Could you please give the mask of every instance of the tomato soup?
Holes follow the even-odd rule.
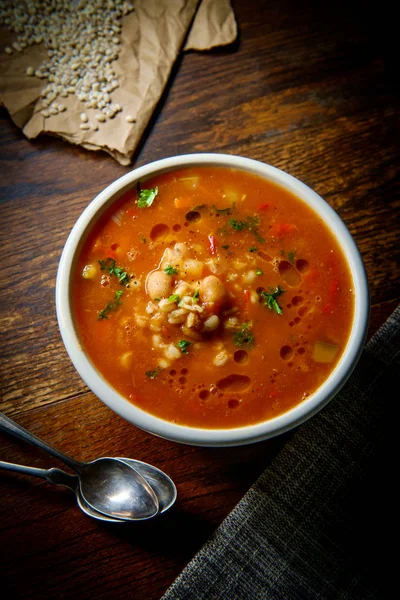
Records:
[[[84,245],[74,272],[73,291],[74,318],[80,339],[92,362],[103,376],[120,394],[145,411],[173,423],[204,428],[232,428],[258,423],[280,415],[306,399],[326,380],[340,359],[349,337],[354,311],[353,283],[347,262],[334,236],[321,219],[309,206],[286,190],[260,177],[243,171],[216,167],[200,167],[173,171],[143,182],[120,198],[93,228]]]

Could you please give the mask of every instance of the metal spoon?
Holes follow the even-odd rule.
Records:
[[[78,477],[56,468],[46,469],[36,468],[9,462],[0,461],[0,469],[22,473],[28,475],[40,477],[50,483],[69,488],[75,493],[78,505],[85,514],[95,519],[107,522],[126,523],[126,520],[106,516],[90,507],[82,497],[80,490]],[[159,499],[160,513],[164,512],[172,506],[176,499],[176,488],[171,479],[159,469],[133,459],[121,459],[135,467],[138,471],[142,470],[142,474],[151,484]]]
[[[147,519],[159,514],[159,501],[153,489],[142,475],[134,468],[122,460],[106,457],[87,463],[77,461],[65,455],[52,447],[4,415],[0,412],[0,430],[10,433],[18,438],[31,443],[45,450],[62,461],[73,469],[78,475],[80,493],[84,501],[93,509],[109,517],[133,521]]]

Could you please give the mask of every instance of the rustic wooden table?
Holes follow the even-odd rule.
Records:
[[[54,297],[56,270],[64,242],[80,212],[103,187],[128,171],[104,154],[90,153],[52,138],[27,141],[3,111],[1,115],[1,363],[1,397],[0,410],[61,450],[83,461],[103,455],[130,456],[150,462],[169,473],[178,486],[178,501],[172,510],[157,520],[133,526],[115,526],[98,523],[79,511],[72,495],[33,478],[0,472],[0,595],[4,598],[132,598],[157,600],[287,441],[289,435],[247,447],[232,449],[204,449],[175,444],[137,430],[105,407],[83,384],[65,352],[57,326]],[[384,20],[359,3],[237,0],[234,4],[240,31],[237,45],[207,53],[187,53],[178,60],[171,85],[139,150],[135,166],[175,154],[203,151],[233,153],[259,159],[287,171],[309,184],[334,207],[350,229],[365,261],[371,292],[370,338],[399,303],[399,288],[398,151],[396,129],[399,108],[390,32]],[[63,466],[46,454],[1,434],[1,459],[42,467]]]

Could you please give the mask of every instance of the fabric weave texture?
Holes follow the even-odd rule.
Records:
[[[322,411],[300,426],[291,438],[209,540],[190,562],[163,596],[163,600],[379,600],[399,598],[398,586],[391,588],[389,575],[390,533],[395,527],[397,515],[390,507],[387,474],[394,453],[388,451],[385,417],[389,410],[394,414],[400,371],[400,305],[366,346],[356,367],[343,389]]]

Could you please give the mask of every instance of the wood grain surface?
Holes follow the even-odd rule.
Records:
[[[80,460],[93,459],[101,455],[134,457],[154,464],[171,475],[178,488],[178,501],[170,512],[151,522],[127,526],[100,524],[79,511],[72,494],[30,477],[0,472],[0,596],[7,599],[110,598],[158,599],[279,451],[291,434],[250,446],[231,449],[207,449],[174,444],[138,430],[113,413],[89,391],[75,371],[62,344],[55,313],[55,281],[61,250],[78,215],[101,189],[131,169],[122,167],[106,154],[86,151],[51,137],[27,141],[3,109],[1,113],[1,151],[0,220],[1,251],[0,410],[53,445]],[[203,53],[189,52],[178,59],[169,85],[135,157],[135,166],[176,154],[210,151],[238,154],[267,162],[298,177],[324,197],[343,219],[358,244],[368,274],[371,298],[370,338],[399,303],[399,244],[398,83],[393,24],[382,6],[374,13],[360,2],[314,2],[237,0],[233,3],[239,27],[239,40],[234,46]],[[63,466],[42,452],[0,433],[0,459],[42,467]]]

